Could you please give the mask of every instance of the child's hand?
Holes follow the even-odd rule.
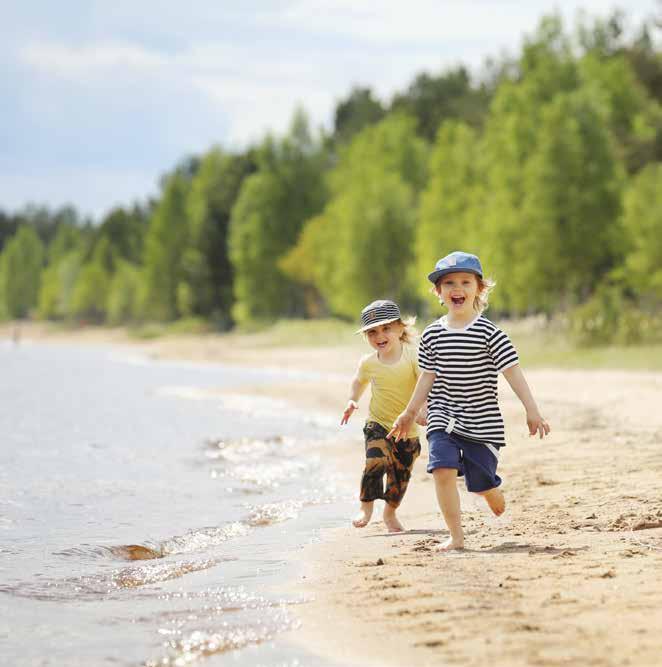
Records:
[[[391,430],[387,435],[387,438],[393,437],[397,443],[400,439],[405,439],[412,425],[415,416],[405,411],[399,415],[395,421]]]
[[[418,425],[423,426],[427,426],[427,407],[425,404],[419,411],[417,415],[415,420]]]
[[[550,433],[550,427],[546,420],[537,412],[527,412],[526,418],[530,436],[534,436],[538,432],[540,439],[541,439]]]
[[[357,408],[356,401],[350,400],[347,405],[343,413],[341,420],[340,425],[344,425],[347,424],[350,418],[353,413]]]

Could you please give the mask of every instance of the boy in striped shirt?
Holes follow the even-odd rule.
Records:
[[[498,403],[497,386],[498,373],[502,373],[524,406],[530,435],[539,434],[540,438],[550,433],[549,425],[540,413],[519,365],[518,355],[507,335],[482,315],[493,282],[484,279],[480,260],[474,255],[462,252],[454,252],[439,260],[428,278],[434,285],[433,291],[448,309],[448,314],[428,326],[423,333],[419,347],[420,376],[413,394],[404,412],[399,415],[388,435],[398,440],[406,434],[420,408],[427,398],[427,437],[429,445],[429,461],[427,469],[434,477],[437,499],[450,533],[449,539],[440,546],[441,550],[462,549],[464,545],[459,496],[456,481],[458,475],[464,475],[467,489],[483,496],[494,514],[501,515],[505,509],[505,500],[500,489],[501,480],[496,473],[499,449],[505,445],[504,426]]]

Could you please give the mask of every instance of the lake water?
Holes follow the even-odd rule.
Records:
[[[354,510],[355,480],[340,479],[320,458],[321,448],[331,446],[340,434],[336,418],[305,413],[278,401],[241,396],[241,384],[276,383],[303,373],[153,361],[118,348],[0,342],[0,663],[14,666],[181,665],[326,665],[288,642],[284,633],[296,627],[300,597],[288,591],[288,583],[300,576],[300,550],[324,528],[342,525]],[[360,423],[348,434],[360,443]]]

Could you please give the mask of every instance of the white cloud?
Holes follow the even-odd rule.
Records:
[[[236,146],[243,146],[258,141],[269,131],[280,133],[287,127],[297,106],[303,107],[314,122],[328,125],[328,117],[334,101],[333,93],[324,87],[314,88],[308,86],[304,89],[300,86],[276,81],[265,83],[246,81],[233,81],[221,78],[199,76],[194,78],[193,83],[229,115],[230,120],[229,143]]]
[[[47,73],[68,77],[75,77],[79,75],[88,75],[94,72],[103,75],[112,69],[135,70],[151,69],[167,64],[167,59],[160,54],[146,49],[138,45],[118,43],[101,43],[93,45],[76,46],[54,43],[32,43],[20,48],[19,57],[24,64]]]
[[[280,24],[304,30],[352,37],[362,42],[389,45],[432,43],[480,43],[485,47],[511,44],[525,31],[533,29],[543,13],[559,11],[566,20],[573,22],[580,8],[590,14],[603,16],[618,7],[620,3],[601,0],[557,0],[553,3],[518,0],[412,0],[373,0],[369,3],[357,3],[353,0],[294,0],[283,10],[262,12],[257,19],[266,24]],[[655,0],[630,0],[627,4],[628,15],[638,20],[655,12]]]
[[[200,0],[195,10],[170,0],[118,0],[112,6],[96,2],[80,24],[66,14],[66,2],[58,29],[51,29],[48,21],[22,35],[5,24],[0,30],[10,49],[18,43],[20,106],[13,115],[29,119],[44,138],[57,133],[77,137],[80,130],[87,131],[80,147],[99,142],[92,164],[79,173],[62,157],[61,173],[71,175],[71,182],[57,173],[36,180],[27,174],[14,190],[2,187],[0,206],[14,205],[18,192],[58,201],[77,196],[77,204],[96,211],[111,201],[124,201],[156,187],[157,174],[135,170],[142,156],[160,156],[184,155],[218,142],[236,149],[261,139],[266,131],[284,132],[298,104],[308,112],[313,123],[329,126],[336,102],[347,95],[353,85],[369,86],[385,101],[404,88],[423,70],[435,72],[460,64],[478,67],[487,56],[498,56],[504,48],[517,53],[523,34],[534,30],[542,14],[555,9],[549,2],[516,0],[370,0],[258,0],[227,8],[228,3]],[[555,5],[569,22],[580,6],[603,17],[614,8],[611,2],[602,0],[557,0]],[[115,160],[126,155],[126,168],[108,171],[102,163],[105,144],[117,137],[144,136],[141,146],[122,145],[114,154]],[[633,23],[655,12],[656,0],[628,0],[627,11]],[[82,110],[69,111],[70,100],[84,100],[84,113],[96,121],[87,127],[81,120]],[[29,123],[9,130],[16,135],[29,134]],[[75,26],[65,38],[67,21]],[[24,154],[25,163],[40,156]],[[51,104],[38,103],[47,94]],[[160,173],[172,165],[161,164]]]

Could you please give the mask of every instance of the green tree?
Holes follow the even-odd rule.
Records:
[[[583,90],[573,93],[558,95],[543,111],[536,144],[537,149],[524,170],[524,195],[521,212],[521,233],[512,246],[513,256],[517,258],[517,271],[512,273],[511,302],[520,313],[535,304],[536,309],[549,310],[560,302],[565,305],[587,298],[594,290],[597,284],[622,258],[622,234],[620,226],[620,204],[623,175],[603,113],[593,103]]]
[[[187,202],[187,216],[189,223],[189,243],[182,260],[186,284],[190,285],[188,301],[193,314],[212,317],[226,325],[230,324],[230,313],[233,297],[233,274],[228,252],[228,232],[232,209],[237,199],[242,183],[255,167],[251,154],[232,155],[215,147],[202,157],[198,170],[193,178]]]
[[[324,203],[326,194],[323,179],[326,155],[310,133],[305,115],[299,111],[294,118],[288,134],[280,142],[268,137],[257,151],[257,171],[243,181],[239,195],[232,212],[229,240],[230,257],[234,271],[234,290],[236,302],[233,308],[233,317],[239,323],[282,316],[301,315],[304,310],[304,297],[302,288],[284,274],[279,267],[279,260],[295,243],[304,221],[320,211]]]
[[[569,39],[564,34],[561,19],[553,16],[543,19],[534,35],[525,41],[517,66],[518,75],[511,79],[503,79],[493,99],[478,153],[484,180],[483,196],[479,199],[482,210],[479,241],[480,255],[487,273],[496,279],[499,285],[490,301],[496,309],[514,313],[541,310],[537,300],[531,300],[529,292],[525,297],[521,290],[529,284],[529,266],[512,260],[520,257],[514,250],[523,244],[522,237],[534,233],[523,217],[524,200],[526,195],[525,174],[529,162],[537,151],[543,112],[556,96],[576,90],[581,81]],[[546,253],[546,262],[555,261],[551,253]]]
[[[44,247],[36,232],[31,227],[21,226],[17,232],[7,243],[0,257],[0,300],[4,316],[12,318],[25,318],[36,305],[44,259]]]
[[[579,63],[582,79],[582,87],[590,96],[594,103],[603,109],[605,119],[616,142],[620,158],[631,173],[638,171],[644,164],[655,158],[658,148],[657,143],[662,140],[662,106],[651,97],[646,89],[638,79],[627,58],[621,55],[604,58],[593,52],[589,52]]]
[[[446,120],[457,119],[474,126],[481,125],[489,107],[490,93],[485,86],[473,87],[468,70],[464,67],[459,67],[435,76],[425,73],[418,75],[405,93],[396,95],[393,100],[390,110],[407,114],[417,119],[417,127],[419,134],[429,142],[433,142],[440,124]]]
[[[420,296],[428,296],[429,286],[424,278],[432,269],[439,258],[457,249],[478,253],[481,249],[480,231],[482,198],[480,164],[478,157],[478,138],[475,131],[461,121],[447,121],[440,126],[430,159],[428,184],[422,194],[415,240],[415,264]]]
[[[107,295],[106,310],[108,324],[117,325],[132,321],[138,313],[138,298],[140,287],[140,271],[139,267],[125,260],[119,260],[117,268],[110,281]]]
[[[57,259],[53,260],[44,270],[39,293],[37,312],[38,317],[42,319],[67,319],[73,315],[73,296],[77,281],[82,265],[82,254],[80,250],[73,249],[63,255],[56,255]]]
[[[177,287],[183,280],[183,251],[186,247],[189,239],[186,205],[190,184],[189,178],[176,172],[164,180],[162,196],[156,207],[145,238],[144,268],[140,303],[146,317],[162,321],[175,319],[179,314],[177,306]]]
[[[135,263],[139,262],[142,256],[144,240],[148,225],[148,219],[147,212],[137,204],[131,209],[126,209],[122,207],[116,207],[107,214],[97,229],[95,245],[103,239],[107,240],[109,255],[107,259],[111,265],[107,267],[112,270],[116,261],[120,259]]]
[[[662,222],[662,162],[646,166],[631,182],[624,196],[623,224],[627,234],[628,243],[625,264],[628,285],[640,296],[662,303]]]
[[[103,238],[95,244],[93,255],[90,260],[85,263],[78,274],[71,299],[70,312],[75,317],[100,323],[105,320],[107,303],[112,273],[115,261],[111,241],[107,238]]]
[[[384,116],[386,112],[380,101],[374,98],[371,88],[361,87],[354,87],[346,99],[340,101],[336,106],[334,117],[334,138],[341,143],[345,143],[365,127],[379,122]]]
[[[414,119],[396,113],[360,132],[340,154],[339,162],[329,175],[331,198],[322,215],[313,218],[306,225],[296,246],[282,263],[290,275],[308,285],[312,282],[335,313],[353,318],[367,302],[380,297],[396,298],[406,308],[415,306],[415,296],[411,281],[412,244],[418,194],[425,181],[426,145],[416,135]]]

